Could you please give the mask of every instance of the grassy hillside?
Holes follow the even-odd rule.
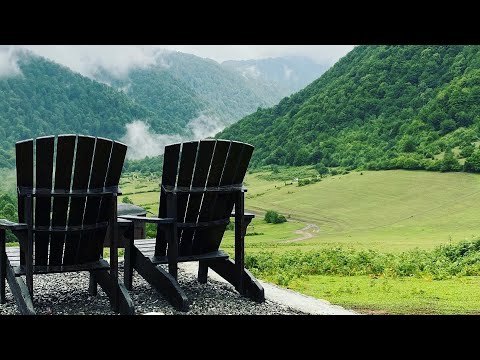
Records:
[[[480,210],[480,176],[475,174],[459,173],[444,173],[398,170],[373,172],[369,171],[357,172],[324,178],[321,182],[300,187],[295,184],[285,186],[285,181],[270,182],[262,179],[265,173],[248,174],[245,180],[250,190],[247,194],[246,206],[250,209],[259,212],[274,209],[303,222],[316,224],[320,230],[314,239],[304,241],[303,246],[312,247],[319,245],[342,245],[386,251],[400,251],[416,247],[429,248],[442,243],[455,242],[480,235],[480,231],[476,219]]]
[[[466,168],[470,171],[480,171],[480,152],[472,153],[473,142],[478,141],[480,129],[480,118],[478,114],[478,100],[480,96],[480,46],[383,46],[358,46],[334,65],[317,80],[299,92],[282,100],[273,108],[261,109],[221,132],[216,137],[245,141],[256,146],[252,161],[254,166],[269,164],[292,165],[322,164],[328,167],[342,166],[347,168],[380,169],[421,169],[447,171],[457,170],[461,168],[456,155],[451,153],[451,148],[460,147],[461,157],[467,158],[473,156]],[[437,160],[434,156],[446,151],[445,159]]]
[[[283,241],[288,237],[272,234],[262,229],[268,236],[252,237],[249,241],[255,245],[252,251],[270,249],[276,251],[284,251],[294,248],[309,250],[325,246],[344,246],[362,249],[372,249],[389,252],[399,252],[415,248],[430,249],[438,245],[479,237],[478,216],[480,212],[480,175],[464,173],[442,173],[419,171],[393,170],[389,171],[365,171],[327,177],[316,183],[299,187],[297,182],[290,180],[265,180],[273,178],[285,178],[285,174],[273,174],[269,172],[258,172],[247,174],[245,182],[248,188],[246,199],[246,208],[259,214],[258,220],[266,210],[273,209],[287,216],[289,223],[300,222],[292,228],[285,226],[283,230],[292,232],[313,223],[319,231],[312,231],[312,238],[292,243]],[[122,191],[136,204],[145,207],[153,213],[158,212],[158,180],[152,178],[147,182],[144,177],[135,178],[129,177],[122,180]],[[288,169],[287,178],[293,174],[312,174],[312,170],[307,167]],[[257,227],[261,222],[254,222]],[[289,239],[299,237],[293,235]]]

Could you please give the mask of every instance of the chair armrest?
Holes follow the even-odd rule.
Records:
[[[248,219],[252,219],[255,218],[255,214],[251,213],[244,213],[244,217]],[[231,217],[235,217],[235,211],[233,211],[230,216]]]
[[[174,219],[172,218],[165,218],[147,217],[143,216],[127,215],[122,215],[117,217],[120,219],[127,220],[129,220],[135,222],[155,223],[156,224],[170,224],[174,223]]]
[[[25,230],[28,228],[26,223],[18,223],[12,222],[8,220],[4,219],[0,219],[0,229],[5,229],[17,231],[20,230]]]

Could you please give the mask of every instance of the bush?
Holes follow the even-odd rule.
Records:
[[[428,276],[435,280],[447,279],[456,276],[480,276],[480,240],[465,241],[456,244],[442,245],[430,251],[422,250],[412,250],[398,254],[382,253],[372,250],[358,250],[338,248],[326,248],[313,251],[304,251],[296,250],[283,253],[263,252],[248,254],[245,258],[245,265],[257,276],[262,276],[275,281],[279,284],[286,286],[292,279],[306,275],[330,275],[347,276],[362,275],[400,277],[408,277],[412,276],[421,277]]]
[[[276,224],[286,222],[287,220],[284,216],[280,214],[273,210],[268,210],[265,215],[264,220],[268,223]]]
[[[128,196],[125,196],[124,198],[123,196],[122,203],[130,204],[133,204],[133,200],[132,202],[131,200]]]

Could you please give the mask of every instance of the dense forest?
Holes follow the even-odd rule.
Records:
[[[368,169],[391,169],[395,168],[449,171],[463,170],[480,172],[480,154],[478,149],[480,128],[480,46],[357,46],[317,80],[300,92],[281,100],[279,104],[271,108],[259,110],[219,133],[217,137],[245,141],[256,146],[252,161],[254,166],[270,164],[289,165],[319,164],[320,166]]]
[[[15,167],[14,148],[15,142],[24,139],[44,135],[64,133],[78,133],[120,139],[125,132],[125,125],[135,119],[142,119],[151,125],[155,131],[170,133],[174,130],[169,123],[144,107],[138,105],[123,93],[108,86],[97,82],[73,72],[67,68],[42,58],[26,54],[19,57],[18,64],[22,74],[14,76],[0,78],[0,167]]]
[[[220,128],[230,124],[255,111],[259,107],[272,106],[287,94],[293,93],[284,89],[277,83],[273,83],[261,78],[256,81],[250,81],[239,73],[212,60],[178,52],[171,52],[161,51],[156,54],[155,64],[145,67],[131,69],[126,77],[120,79],[110,75],[108,71],[100,69],[95,76],[99,81],[105,82],[123,91],[137,103],[157,114],[170,123],[175,124],[177,133],[191,135],[192,129],[187,126],[189,122],[201,115],[206,116]],[[314,74],[310,74],[310,80],[316,78]]]
[[[77,133],[120,139],[126,134],[125,125],[135,120],[141,120],[147,123],[152,131],[159,134],[178,134],[186,138],[208,136],[257,109],[261,106],[271,106],[283,97],[279,87],[266,82],[249,83],[242,75],[211,60],[176,52],[159,52],[156,64],[143,68],[132,68],[124,79],[114,78],[106,69],[100,69],[96,74],[96,80],[85,77],[65,67],[27,51],[17,53],[17,64],[22,74],[0,77],[0,167],[13,168],[15,164],[13,149],[15,141],[48,134]]]

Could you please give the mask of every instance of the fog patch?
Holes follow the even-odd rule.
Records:
[[[21,74],[21,71],[17,64],[17,52],[15,46],[5,45],[0,45],[0,78],[10,77]]]
[[[172,135],[158,134],[152,131],[151,130],[149,125],[142,121],[137,120],[126,125],[126,135],[120,140],[128,146],[127,158],[135,160],[144,158],[147,156],[151,157],[161,155],[164,153],[164,147],[169,144],[182,141],[182,137],[178,135]]]
[[[188,123],[187,127],[192,134],[194,140],[204,139],[204,138],[215,135],[217,133],[223,130],[225,126],[223,122],[217,117],[212,115],[201,114],[197,117],[193,119]]]

